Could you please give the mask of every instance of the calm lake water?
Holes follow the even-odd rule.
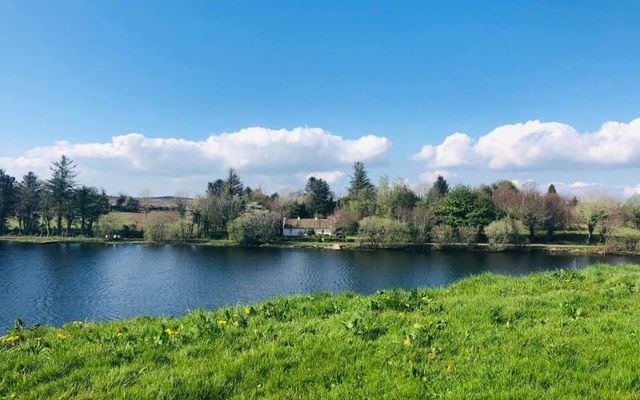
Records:
[[[640,263],[640,258],[629,257],[504,253],[457,252],[339,251],[307,249],[250,249],[183,246],[55,244],[41,245],[0,242],[0,334],[18,317],[29,324],[42,323],[59,325],[73,320],[104,320],[126,318],[142,315],[181,315],[189,310],[199,308],[211,309],[224,305],[257,302],[274,296],[322,291],[353,291],[366,294],[382,289],[396,287],[408,288],[442,286],[469,275],[485,272],[518,275],[545,269],[579,267],[598,262],[619,263],[627,262]]]

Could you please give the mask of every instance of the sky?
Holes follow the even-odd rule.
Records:
[[[226,168],[235,167],[245,182],[269,192],[300,189],[311,174],[328,180],[338,194],[345,190],[353,161],[365,161],[374,180],[383,175],[403,179],[413,185],[428,184],[440,173],[453,184],[484,184],[503,178],[519,182],[534,181],[543,187],[553,182],[566,194],[600,191],[623,197],[640,191],[640,2],[634,1],[366,1],[185,1],[58,1],[0,0],[0,168],[18,177],[32,169],[46,179],[50,162],[65,153],[77,162],[80,182],[116,193],[166,195],[203,192],[207,182],[224,175]]]

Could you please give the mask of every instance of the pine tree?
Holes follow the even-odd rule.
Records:
[[[333,194],[328,183],[320,178],[310,177],[307,182],[305,189],[305,197],[306,207],[309,213],[313,216],[318,216],[325,217],[332,213],[334,207]]]
[[[234,169],[230,168],[226,179],[224,185],[224,193],[229,196],[238,196],[242,194],[243,190],[243,185],[239,177]]]
[[[73,190],[75,185],[76,171],[76,164],[64,154],[59,161],[53,162],[51,168],[52,176],[47,182],[47,187],[52,197],[53,203],[53,208],[56,218],[57,235],[62,235],[62,222],[63,216],[69,215],[69,208],[73,206]]]
[[[548,188],[548,193],[551,194],[557,194],[557,192],[556,188],[554,184],[550,184]]]
[[[447,182],[443,176],[439,175],[434,183],[433,187],[439,197],[444,197],[449,191],[449,186]]]
[[[353,164],[354,171],[350,181],[350,186],[348,190],[349,196],[355,195],[359,192],[363,190],[372,190],[374,187],[369,178],[363,162],[358,161]]]
[[[5,233],[7,220],[13,213],[15,206],[17,190],[15,178],[5,173],[4,170],[0,169],[0,233]]]
[[[23,233],[28,234],[32,234],[35,230],[38,220],[38,216],[43,188],[43,184],[37,176],[36,174],[31,171],[24,175],[18,187],[18,198],[16,208],[16,213],[20,227]]]

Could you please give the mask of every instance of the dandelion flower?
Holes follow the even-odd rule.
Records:
[[[405,338],[403,342],[403,346],[407,347],[411,346],[412,342],[411,342],[410,338],[406,337],[408,338]]]
[[[176,332],[170,328],[167,328],[163,331],[169,336],[171,336]]]
[[[227,325],[227,320],[225,319],[220,319],[222,320],[218,320],[217,322],[219,326],[224,327]]]
[[[245,307],[244,310],[244,314],[246,315],[250,315],[252,311],[252,308],[250,307]]]
[[[65,333],[61,332],[58,332],[56,335],[57,338],[62,339],[67,339],[68,337]]]
[[[8,335],[0,338],[0,343],[11,345],[18,343],[20,339],[20,336],[16,335]]]

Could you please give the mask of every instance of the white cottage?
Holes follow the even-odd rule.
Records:
[[[333,225],[329,219],[307,218],[303,219],[299,218],[293,219],[284,218],[282,227],[283,229],[283,236],[304,236],[309,230],[313,230],[316,235],[331,235],[333,232]]]

